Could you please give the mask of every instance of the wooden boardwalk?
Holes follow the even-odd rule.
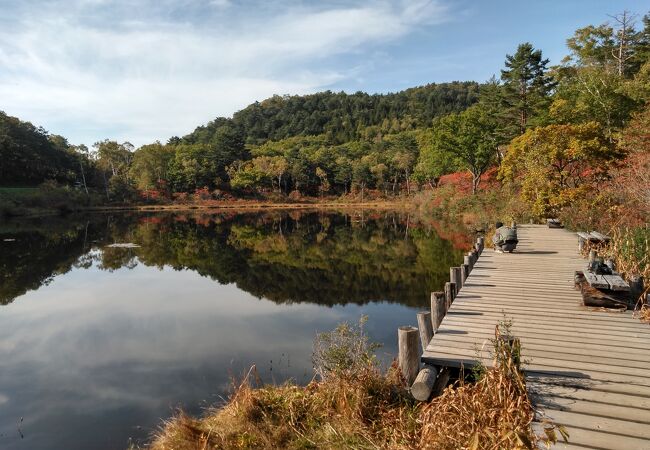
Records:
[[[423,361],[431,365],[454,367],[474,365],[478,355],[488,367],[492,362],[489,353],[496,324],[505,317],[513,321],[512,333],[520,338],[528,385],[539,413],[538,421],[545,417],[565,427],[570,435],[568,444],[558,444],[556,448],[632,449],[650,449],[650,326],[633,317],[631,312],[609,312],[582,307],[580,293],[574,289],[574,271],[583,269],[587,263],[578,255],[576,235],[562,229],[550,229],[545,226],[523,225],[518,228],[519,244],[515,254],[501,254],[486,248],[451,306],[440,327],[423,354]]]

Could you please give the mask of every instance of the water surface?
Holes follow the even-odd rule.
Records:
[[[278,382],[291,378],[303,383],[312,378],[311,355],[314,333],[332,329],[341,321],[356,321],[363,313],[369,316],[367,328],[372,339],[385,344],[379,353],[386,362],[396,353],[396,326],[415,323],[415,312],[428,306],[430,291],[440,289],[448,277],[448,268],[461,262],[466,239],[463,232],[407,215],[388,212],[366,212],[354,214],[289,212],[276,212],[261,214],[119,214],[0,222],[0,449],[113,449],[144,441],[178,407],[198,415],[204,407],[221,402],[228,392],[231,376],[241,376],[254,363],[265,382]],[[109,248],[112,243],[135,243],[138,248]]]

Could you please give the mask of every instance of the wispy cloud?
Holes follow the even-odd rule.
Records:
[[[412,1],[402,0],[349,3],[315,3],[283,1],[257,3],[226,0],[147,1],[143,2],[92,0],[61,1],[27,0],[8,9],[0,21],[0,108],[68,136],[74,142],[90,143],[101,138],[129,139],[137,145],[190,131],[193,127],[218,115],[227,115],[253,101],[275,94],[312,92],[357,75],[354,68],[368,59],[372,49],[405,36],[420,27],[446,21],[450,13],[440,1]],[[358,60],[355,64],[341,64],[336,56],[354,54]]]

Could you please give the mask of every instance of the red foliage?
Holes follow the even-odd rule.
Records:
[[[466,171],[461,172],[457,172],[445,175],[440,178],[439,185],[441,186],[450,185],[454,187],[457,192],[464,194],[470,194],[472,190],[472,177],[470,173]],[[498,167],[492,167],[485,172],[481,177],[479,189],[484,189],[500,185],[496,178],[498,171]]]

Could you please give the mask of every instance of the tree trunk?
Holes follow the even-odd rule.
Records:
[[[476,174],[472,173],[472,193],[473,195],[477,193],[480,182],[480,180],[481,174]]]
[[[79,160],[82,177],[83,183],[86,194],[88,197],[88,190],[86,182],[85,175],[83,168],[83,164],[82,163],[80,159],[80,162]]]

